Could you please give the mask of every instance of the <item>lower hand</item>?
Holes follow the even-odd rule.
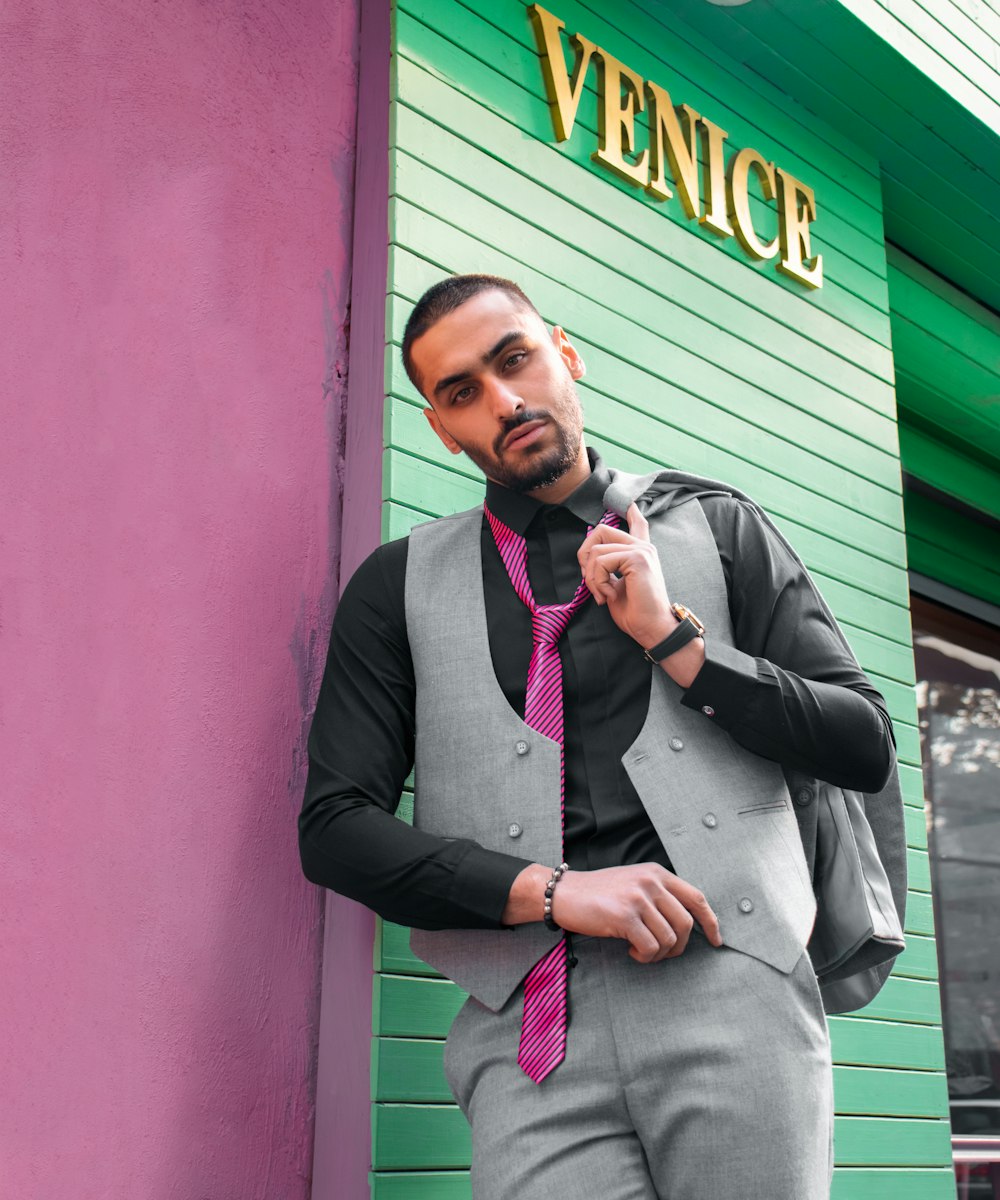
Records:
[[[552,917],[563,929],[585,935],[621,938],[629,943],[629,955],[638,962],[649,963],[681,955],[686,948],[695,920],[715,947],[723,944],[718,920],[704,895],[695,887],[659,864],[646,863],[591,871],[567,871],[553,890]]]

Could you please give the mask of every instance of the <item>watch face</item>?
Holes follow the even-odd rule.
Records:
[[[705,628],[695,614],[688,609],[685,605],[677,603],[672,606],[675,614],[679,620],[688,619],[696,626],[700,634],[704,634]]]

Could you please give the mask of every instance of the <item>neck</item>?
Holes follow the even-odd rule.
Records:
[[[549,485],[531,490],[525,494],[543,503],[550,504],[559,504],[569,496],[593,472],[582,438],[575,463],[560,478]]]

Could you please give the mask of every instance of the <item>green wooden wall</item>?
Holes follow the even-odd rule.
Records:
[[[602,6],[549,0],[559,18],[729,131],[732,147],[753,146],[815,188],[819,213],[812,247],[824,255],[825,285],[809,292],[687,220],[676,199],[660,204],[595,164],[596,99],[591,75],[571,140],[556,146],[527,8],[520,0],[463,5],[454,0],[396,0],[390,135],[390,256],[388,280],[383,535],[401,537],[414,523],[479,502],[483,486],[471,465],[446,453],[427,425],[399,362],[399,342],[410,306],[428,285],[451,271],[491,271],[518,279],[549,322],[562,324],[588,361],[582,391],[589,440],[612,463],[633,471],[667,464],[722,477],[745,489],[768,509],[813,570],[865,668],[888,698],[898,735],[909,828],[908,948],[876,1003],[859,1015],[830,1018],[835,1060],[837,1200],[861,1200],[898,1194],[917,1200],[954,1196],[913,678],[890,319],[878,165],[869,154],[734,62],[678,19],[662,20],[627,0],[602,17]],[[405,930],[382,923],[376,940],[372,1054],[373,1196],[467,1198],[468,1132],[441,1075],[442,1040],[463,996],[409,955]],[[758,197],[753,215],[762,238],[774,232],[775,212]]]

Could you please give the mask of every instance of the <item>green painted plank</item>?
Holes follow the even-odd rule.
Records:
[[[424,1172],[374,1172],[370,1174],[371,1200],[472,1200],[471,1186],[468,1171]]]
[[[461,1167],[468,1166],[471,1159],[471,1137],[468,1123],[459,1109],[452,1105],[376,1104],[372,1108],[372,1166],[375,1171],[388,1170]]]
[[[951,1137],[950,1122],[945,1120],[842,1116],[835,1119],[835,1158],[837,1163],[852,1166],[937,1166],[951,1162]]]
[[[932,896],[928,891],[914,891],[910,890],[907,897],[905,927],[906,931],[931,936],[935,933]]]
[[[929,497],[908,489],[905,498],[910,568],[993,603],[1000,603],[1000,572],[994,566],[1000,562],[1000,534],[991,528],[937,503]]]
[[[905,950],[897,958],[893,969],[896,974],[906,977],[931,980],[938,978],[938,967],[935,938],[907,933]],[[907,854],[919,853],[911,850]]]
[[[377,975],[373,984],[373,1033],[391,1037],[438,1038],[445,1037],[452,1020],[466,998],[464,993],[454,984],[447,980],[387,975]]]
[[[904,819],[906,826],[906,838],[908,846],[920,849],[926,850],[928,837],[926,813],[922,810],[906,805],[904,809]]]
[[[896,247],[888,246],[886,250],[889,266],[890,316],[897,314],[953,350],[963,358],[995,375],[1000,367],[1000,317]]]
[[[895,1116],[942,1117],[948,1113],[948,1095],[947,1078],[944,1072],[904,1072],[882,1069],[869,1069],[846,1066],[835,1066],[833,1070],[834,1082],[835,1111],[840,1114]]]
[[[453,1099],[443,1072],[444,1041],[388,1038],[373,1038],[372,1069],[372,1098],[379,1101],[437,1103],[452,1103]]]
[[[871,1020],[855,1016],[831,1016],[827,1018],[830,1030],[833,1062],[840,1064],[931,1070],[944,1070],[944,1049],[941,1029],[935,1026],[915,1024],[897,1024],[882,1020]]]
[[[839,1168],[835,1170],[831,1190],[831,1200],[888,1200],[895,1198],[910,1200],[954,1200],[956,1194],[955,1173],[951,1165],[937,1169],[862,1169]]]
[[[906,978],[892,974],[887,980],[876,998],[856,1014],[869,1018],[889,1021],[912,1022],[930,1025],[941,1025],[940,991],[936,981],[925,981]]]
[[[376,950],[375,969],[384,972],[400,974],[428,976],[440,978],[439,973],[415,956],[409,948],[410,929],[391,922],[379,920],[375,944]]]
[[[941,491],[1000,520],[1000,489],[997,485],[997,473],[996,469],[942,442],[914,424],[904,410],[904,393],[901,392],[901,419],[899,427],[901,459],[905,471]]]
[[[928,852],[908,848],[907,855],[908,885],[913,890],[930,893],[931,887]]]
[[[716,254],[714,243],[689,237],[686,228],[662,219],[658,210],[635,204],[632,192],[605,188],[603,179],[569,165],[554,149],[541,141],[527,140],[519,130],[472,99],[450,89],[445,82],[403,60],[404,83],[407,69],[413,72],[422,97],[419,112],[403,102],[393,106],[394,141],[424,147],[439,169],[446,169],[457,144],[464,145],[473,156],[476,173],[488,171],[490,180],[500,171],[504,188],[492,187],[502,195],[525,178],[583,214],[596,213],[610,228],[620,231],[662,263],[665,276],[681,270],[707,285],[742,297],[746,305],[810,339],[813,345],[831,348],[849,367],[844,383],[852,395],[859,391],[851,383],[855,367],[880,379],[881,387],[872,405],[885,416],[893,416],[892,361],[889,348],[803,300],[800,294],[771,286],[770,278],[758,271],[747,271],[742,260]]]

